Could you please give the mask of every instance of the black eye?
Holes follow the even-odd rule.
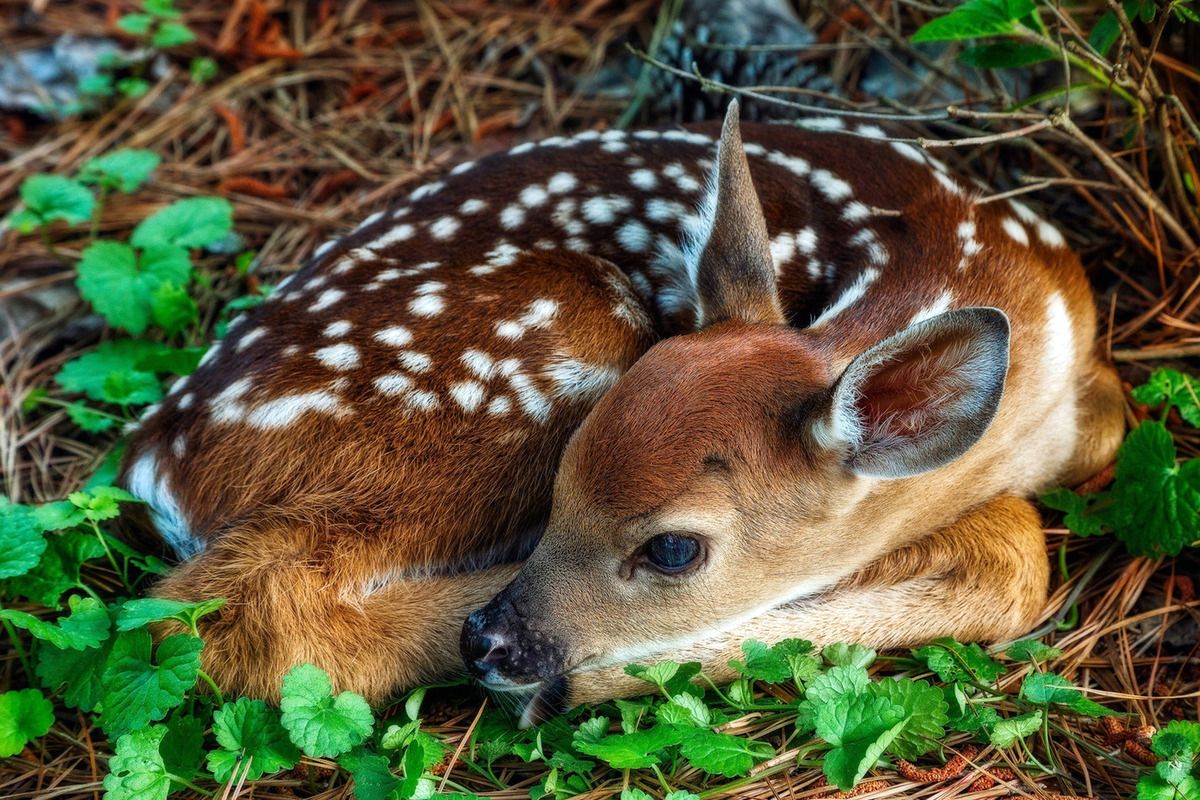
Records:
[[[645,548],[646,559],[655,567],[665,573],[680,573],[698,559],[701,553],[701,545],[697,539],[681,534],[668,533],[658,535],[650,539]]]

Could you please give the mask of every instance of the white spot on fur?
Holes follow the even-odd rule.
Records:
[[[910,326],[930,318],[937,316],[951,309],[953,301],[953,296],[951,290],[945,290],[930,304],[919,310],[909,322]]]
[[[468,349],[460,357],[465,366],[475,375],[484,380],[489,380],[497,366],[496,365],[493,358],[485,352],[475,349]]]
[[[922,151],[905,142],[892,142],[891,145],[894,150],[905,158],[920,164],[927,164],[926,158]]]
[[[322,311],[341,300],[345,296],[345,292],[338,289],[331,289],[324,291],[308,309],[311,312],[317,312]]]
[[[379,249],[386,248],[390,245],[411,239],[415,232],[415,228],[412,224],[404,223],[393,227],[369,245],[374,249]]]
[[[314,353],[314,357],[328,367],[332,369],[343,371],[356,368],[360,362],[358,349],[349,343],[339,343],[318,349]]]
[[[171,490],[166,473],[159,467],[155,453],[152,449],[138,458],[130,469],[126,479],[126,488],[133,494],[146,502],[154,525],[163,539],[182,560],[187,560],[204,551],[206,544],[204,540],[191,533],[189,523]]]
[[[413,385],[413,381],[411,377],[402,373],[392,373],[380,376],[375,379],[374,384],[377,390],[382,394],[389,396],[394,396],[403,394],[409,391]]]
[[[375,333],[374,338],[381,343],[393,346],[400,347],[406,346],[412,341],[413,337],[410,330],[402,326],[393,326],[379,330]]]
[[[483,210],[487,207],[487,202],[481,199],[474,198],[464,201],[459,207],[459,212],[465,215],[469,215],[477,213]]]
[[[861,202],[857,201],[852,201],[845,206],[842,213],[842,218],[847,221],[854,222],[865,220],[871,216],[871,212],[868,206]]]
[[[569,192],[573,190],[578,186],[578,182],[574,175],[568,172],[559,172],[550,178],[547,185],[548,191],[554,194],[559,194]]]
[[[1061,248],[1066,247],[1066,240],[1059,230],[1049,223],[1043,220],[1038,220],[1035,227],[1038,236],[1042,243],[1050,247],[1057,248]]]
[[[545,328],[551,323],[558,310],[558,305],[556,301],[549,299],[541,298],[530,303],[525,313],[519,319],[502,321],[496,324],[496,334],[504,338],[517,339],[521,338],[528,328]]]
[[[521,155],[532,150],[535,146],[536,143],[532,142],[525,142],[510,149],[509,154],[512,155]]]
[[[818,118],[809,118],[798,120],[796,124],[800,127],[809,130],[830,132],[843,130],[846,127],[844,121],[838,117],[820,117]]]
[[[238,352],[242,352],[267,333],[266,328],[260,326],[253,329],[248,332],[239,339],[235,349]]]
[[[485,398],[485,390],[482,384],[473,380],[456,383],[449,389],[449,393],[452,398],[464,411],[473,412],[480,406]]]
[[[547,190],[540,186],[536,185],[529,185],[520,192],[518,198],[521,204],[529,208],[534,208],[539,207],[545,204],[549,197]]]
[[[455,217],[447,215],[440,218],[433,223],[430,227],[430,234],[435,238],[441,240],[445,240],[454,236],[461,226],[461,222]]]
[[[802,254],[806,255],[810,255],[814,253],[816,249],[818,240],[815,232],[812,227],[805,227],[796,234],[795,238],[797,247]]]
[[[631,219],[619,228],[617,232],[617,240],[623,248],[631,252],[643,252],[648,248],[650,241],[650,231],[639,220]]]
[[[1013,199],[1008,200],[1010,206],[1020,219],[1022,221],[1028,224],[1036,224],[1039,219],[1036,213],[1030,207],[1023,203]]]
[[[652,191],[657,185],[657,176],[651,169],[638,169],[630,174],[630,182],[637,188],[644,191]]]
[[[857,133],[862,136],[874,139],[882,139],[886,138],[886,132],[881,128],[875,125],[867,124],[862,124],[857,127]]]
[[[429,355],[421,352],[413,351],[402,351],[398,356],[399,361],[408,371],[416,373],[423,373],[429,370],[432,364],[432,360]]]
[[[582,214],[585,219],[593,224],[606,225],[613,224],[619,215],[629,211],[632,207],[631,201],[625,197],[614,195],[591,197],[582,204]]]
[[[509,376],[509,381],[516,395],[518,403],[529,416],[540,423],[545,422],[551,412],[551,402],[537,387],[529,376],[518,372]]]
[[[346,335],[352,329],[352,323],[347,320],[338,320],[327,325],[323,332],[324,336],[332,338],[339,338]]]
[[[669,222],[681,219],[687,215],[687,209],[681,202],[660,198],[652,198],[645,203],[645,213],[647,218],[655,222]]]
[[[500,222],[503,227],[510,230],[514,229],[522,225],[525,220],[525,209],[519,205],[514,204],[506,207],[500,214]]]
[[[879,270],[868,268],[861,272],[850,286],[838,297],[836,301],[825,309],[810,326],[816,328],[824,325],[857,302],[865,295],[868,288],[879,276]]]
[[[440,191],[444,187],[444,183],[440,181],[436,181],[422,186],[412,192],[409,196],[410,201],[416,201],[433,195]]]
[[[475,161],[466,161],[454,167],[449,174],[453,176],[462,174],[472,169],[475,165]]]
[[[827,170],[819,169],[811,172],[811,180],[815,188],[828,200],[832,202],[841,202],[851,197],[853,193],[852,187],[845,181],[835,176]]]
[[[1029,241],[1028,233],[1018,220],[1012,217],[1005,217],[1001,222],[1002,229],[1016,242],[1024,246],[1029,246]]]
[[[288,427],[304,414],[310,411],[316,411],[330,414],[345,411],[340,406],[337,396],[327,391],[319,390],[300,394],[285,396],[264,402],[251,410],[246,419],[251,426],[261,429],[271,429]]]
[[[508,414],[511,409],[511,401],[507,396],[499,395],[492,399],[487,408],[488,413],[495,416],[502,416]]]
[[[418,316],[425,317],[435,316],[443,311],[445,306],[445,302],[443,298],[435,294],[429,294],[416,297],[408,304],[408,308],[411,313]]]
[[[180,397],[177,406],[179,410],[187,410],[193,404],[195,397],[194,393],[188,392]]]
[[[551,381],[555,396],[593,400],[599,399],[621,376],[621,370],[608,366],[589,364],[573,358],[564,358],[550,362],[543,370],[543,375]]]

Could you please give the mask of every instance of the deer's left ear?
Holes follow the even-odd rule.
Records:
[[[729,320],[737,320],[749,323],[781,324],[785,322],[776,290],[775,271],[770,249],[770,241],[760,203],[752,181],[740,134],[738,118],[738,104],[736,100],[730,103],[723,126],[716,159],[714,185],[710,186],[701,211],[704,222],[704,243],[697,262],[696,279],[700,311],[699,327]]]
[[[830,401],[811,428],[816,444],[843,453],[848,471],[864,477],[887,478],[909,477],[935,469],[962,455],[985,434],[999,406],[1009,364],[1009,325],[1007,315],[995,308],[973,307],[950,311],[915,324],[895,334],[855,358],[832,388]]]

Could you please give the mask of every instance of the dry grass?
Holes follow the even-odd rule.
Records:
[[[210,324],[222,303],[292,270],[319,243],[348,229],[390,195],[466,154],[493,151],[541,134],[612,123],[625,104],[586,95],[577,79],[620,51],[622,36],[648,42],[658,9],[647,0],[618,9],[603,1],[522,3],[235,0],[227,4],[193,4],[186,20],[201,36],[185,55],[214,54],[222,63],[221,77],[203,88],[186,82],[180,58],[141,100],[123,102],[104,114],[49,124],[22,115],[3,118],[0,210],[13,206],[20,180],[36,171],[71,172],[87,159],[118,145],[153,148],[165,159],[150,188],[105,213],[100,230],[117,236],[170,198],[221,193],[235,202],[237,229],[260,255],[254,272],[239,277],[226,257],[210,257],[202,267],[214,277],[201,308]],[[1010,133],[1046,117],[960,118],[915,127],[913,135],[932,139],[992,137],[944,152],[958,168],[1004,190],[1038,188],[1027,198],[1060,223],[1084,258],[1108,316],[1103,343],[1135,384],[1157,365],[1183,365],[1200,353],[1200,276],[1196,209],[1170,175],[1196,175],[1197,144],[1179,108],[1195,108],[1200,74],[1170,50],[1179,44],[1166,39],[1123,56],[1129,81],[1152,94],[1153,116],[1133,124],[1120,104],[1104,103],[1076,116],[1076,128],[1054,122],[1029,137]],[[1043,629],[1065,653],[1055,664],[1101,702],[1128,712],[1132,739],[1091,722],[1062,718],[1040,759],[1060,765],[1057,774],[1032,780],[991,748],[972,753],[960,774],[882,771],[862,797],[1128,796],[1145,756],[1143,727],[1178,718],[1197,719],[1200,706],[1200,657],[1194,589],[1175,576],[1199,573],[1196,553],[1163,563],[1125,557],[1107,541],[1082,540],[1050,527],[1047,552],[1064,565]],[[61,364],[99,339],[101,328],[77,307],[0,344],[0,456],[5,494],[28,502],[56,498],[81,485],[112,442],[79,435],[61,412],[25,414],[20,403],[32,389],[48,385]],[[108,745],[83,715],[64,714],[40,746],[0,765],[0,797],[99,797]],[[888,42],[894,55],[928,8],[885,0],[817,1],[806,14],[824,45],[805,57],[819,61],[851,99],[869,51],[861,44]],[[724,785],[693,771],[676,774],[672,785],[715,796],[802,797],[828,795],[818,770],[796,768],[787,725],[748,718],[734,723],[739,732],[772,740],[782,754],[746,780]],[[105,6],[0,0],[6,50],[42,43],[63,32],[109,34],[117,2]],[[34,237],[7,236],[0,244],[0,300],[71,281],[82,238],[57,241],[58,260]],[[243,788],[219,787],[216,797],[348,797],[331,763],[307,760],[290,773]],[[455,783],[498,797],[525,797],[540,769],[509,758],[496,766],[504,792],[470,772],[459,757],[446,771]],[[899,114],[945,109],[945,87],[961,84],[951,54],[937,61],[923,55],[930,76],[916,95],[882,110]],[[432,731],[457,748],[477,717],[477,698],[451,696],[438,707]],[[966,86],[972,110],[1003,108],[1003,92],[985,96]],[[1200,436],[1176,422],[1172,427],[1185,454],[1200,454]],[[611,771],[589,796],[609,797],[630,778]],[[0,666],[12,686],[17,659],[5,654]],[[110,578],[99,568],[89,577],[102,586]],[[1004,779],[992,787],[980,778],[990,772]],[[1093,15],[1080,14],[1068,22],[1088,26]],[[26,27],[31,7],[46,12]],[[962,752],[967,740],[959,736],[949,747]],[[1146,413],[1130,404],[1130,421]],[[1075,626],[1053,632],[1070,615]]]

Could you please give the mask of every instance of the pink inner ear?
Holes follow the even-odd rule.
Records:
[[[940,408],[957,400],[959,393],[969,388],[964,369],[971,353],[971,347],[956,337],[947,336],[915,347],[901,354],[897,359],[883,363],[875,369],[862,385],[856,405],[869,433],[868,438],[892,437],[911,438],[929,426],[931,416]]]

